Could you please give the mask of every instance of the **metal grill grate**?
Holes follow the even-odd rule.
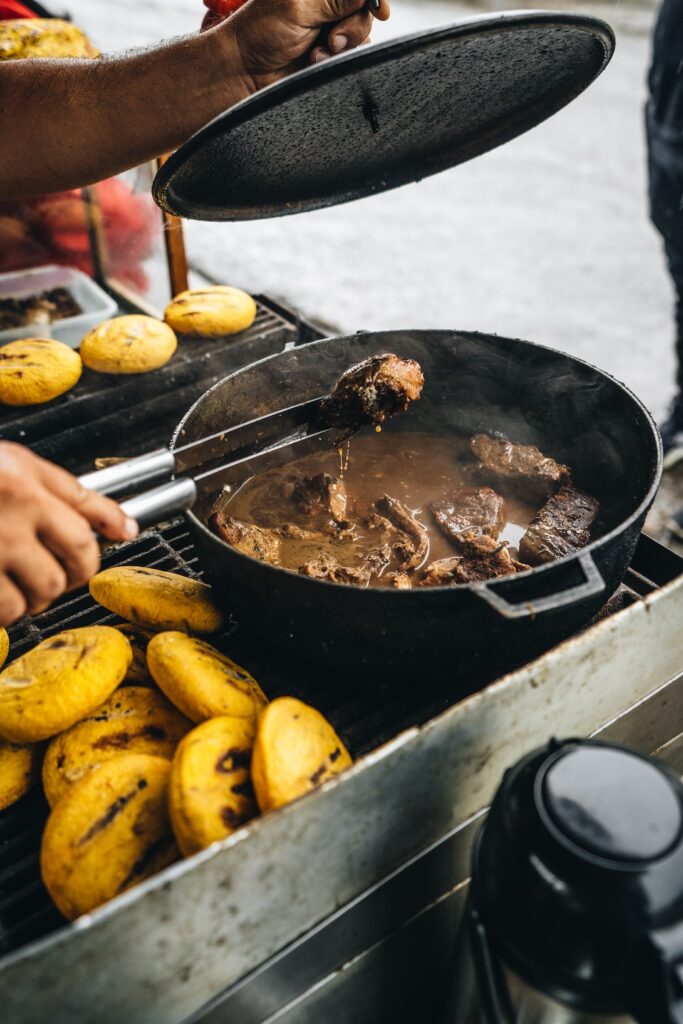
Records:
[[[271,698],[285,693],[302,698],[320,709],[332,722],[355,757],[379,746],[407,727],[422,724],[464,695],[455,682],[431,685],[426,677],[415,688],[397,689],[390,680],[360,685],[351,677],[334,677],[268,649],[231,620],[227,631],[211,641],[252,672]],[[0,956],[63,925],[41,882],[38,858],[40,838],[48,809],[42,795],[32,794],[0,815]],[[200,577],[194,547],[181,519],[161,529],[153,531],[104,555],[103,565],[140,564]],[[86,590],[70,595],[35,619],[18,624],[10,630],[11,658],[17,657],[42,639],[64,629],[100,623],[115,623],[117,618],[94,603]],[[608,616],[681,573],[683,561],[656,543],[643,536],[625,584],[600,614]],[[478,680],[479,686],[491,680]]]
[[[137,375],[105,375],[86,370],[75,389],[49,404],[15,409],[7,407],[0,411],[0,438],[30,445],[33,450],[77,473],[92,469],[94,458],[101,456],[132,456],[168,442],[181,414],[204,392],[216,382],[238,368],[282,350],[288,344],[295,344],[320,335],[290,312],[263,298],[259,298],[256,320],[249,329],[235,336],[204,340],[197,338],[182,340],[171,362],[154,373]]]

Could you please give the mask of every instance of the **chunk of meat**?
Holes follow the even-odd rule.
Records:
[[[399,572],[389,573],[387,578],[391,580],[391,583],[394,589],[412,589],[412,578],[406,573]]]
[[[504,499],[489,487],[469,488],[463,487],[433,503],[431,507],[434,517],[444,534],[451,539],[457,542],[466,534],[475,532],[497,539],[505,523],[505,506]]]
[[[323,544],[329,539],[323,532],[306,529],[294,524],[287,523],[280,527],[274,528],[272,532],[283,538],[311,541],[318,541]]]
[[[520,544],[520,555],[533,566],[551,561],[578,550],[588,544],[591,538],[591,528],[599,510],[599,502],[594,497],[569,485],[565,485],[542,507],[531,523]]]
[[[508,440],[495,438],[479,433],[472,438],[471,449],[476,461],[475,474],[478,479],[513,491],[532,503],[543,500],[551,495],[570,479],[569,468],[543,455],[536,446],[514,444]]]
[[[303,575],[311,578],[346,584],[367,585],[371,576],[370,569],[366,566],[355,568],[342,565],[328,552],[322,551],[316,558],[300,566],[298,572]]]
[[[429,564],[419,582],[418,586],[442,586],[452,584],[475,582],[513,574],[519,571],[523,571],[531,567],[511,558],[506,542],[500,543],[490,537],[480,534],[472,534],[462,539],[462,553],[456,556],[438,560]]]
[[[241,522],[229,515],[220,512],[213,514],[210,518],[209,523],[214,532],[231,546],[243,553],[264,562],[274,565],[278,565],[280,561],[280,542],[276,531]]]
[[[370,550],[365,556],[363,560],[363,566],[369,570],[371,576],[379,576],[390,563],[392,552],[391,546],[388,543],[380,547]]]
[[[298,511],[306,515],[314,515],[327,514],[337,523],[346,522],[347,497],[344,483],[327,473],[322,472],[312,476],[304,476],[297,479],[293,484],[292,497]]]
[[[365,424],[380,425],[396,413],[406,410],[410,402],[419,399],[424,385],[424,377],[420,366],[415,360],[402,358],[393,354],[384,354],[371,357],[347,370],[338,381],[331,394],[321,405],[318,420],[321,425],[340,428],[348,436]]]
[[[334,582],[361,585],[367,585],[372,577],[380,575],[389,563],[391,558],[391,547],[387,544],[370,551],[366,554],[361,565],[357,567],[351,567],[343,565],[332,555],[322,550],[316,558],[300,566],[298,572],[312,578],[328,580]]]
[[[427,530],[402,502],[386,494],[376,501],[375,506],[378,517],[371,517],[369,525],[380,525],[387,522],[398,534],[398,538],[393,544],[393,550],[401,566],[403,572],[413,571],[421,565],[427,555],[429,543]]]

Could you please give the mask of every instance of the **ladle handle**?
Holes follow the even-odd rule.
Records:
[[[176,466],[174,454],[168,448],[162,448],[128,460],[113,464],[102,469],[80,476],[79,481],[83,486],[100,494],[111,496],[135,490],[138,486],[171,476],[175,471]]]
[[[605,590],[606,583],[589,550],[579,554],[577,561],[585,577],[584,582],[542,597],[524,599],[518,602],[513,602],[503,596],[498,589],[494,589],[491,581],[473,584],[471,589],[501,616],[507,619],[533,618],[539,614],[564,608],[599,595]],[[494,582],[513,582],[514,576],[507,576]]]
[[[180,512],[185,511],[193,506],[197,496],[197,489],[194,481],[187,477],[182,477],[163,485],[138,495],[124,502],[120,506],[124,513],[138,522],[141,527],[157,524]]]

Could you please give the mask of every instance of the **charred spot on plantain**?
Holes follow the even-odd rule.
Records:
[[[56,765],[59,770],[65,767],[66,761],[66,757],[64,754],[60,754],[57,759]]]
[[[138,784],[136,788],[122,795],[115,800],[101,817],[95,821],[87,832],[81,838],[76,845],[79,847],[88,842],[101,832],[106,829],[135,797],[140,789],[147,785],[146,780],[139,780]],[[144,781],[144,786],[139,785]]]
[[[242,796],[252,801],[255,801],[255,795],[253,786],[250,780],[243,781],[245,782],[235,784],[231,788],[231,792],[238,796]]]
[[[101,737],[93,742],[92,747],[98,750],[124,748],[130,743],[132,736],[128,731],[121,731],[121,732],[106,736]]]
[[[142,729],[140,735],[146,738],[162,741],[168,739],[168,735],[165,729],[161,727],[152,725],[148,725]]]
[[[94,741],[92,745],[94,749],[100,750],[115,749],[124,749],[134,740],[138,738],[143,738],[162,741],[168,739],[167,732],[163,728],[152,725],[148,725],[135,732],[124,730],[101,737]],[[101,720],[107,720],[106,717]]]
[[[310,781],[312,785],[317,785],[321,780],[324,776],[327,771],[327,765],[323,764],[309,777],[309,781]]]
[[[215,770],[220,773],[224,773],[228,774],[240,769],[248,770],[251,763],[251,751],[238,748],[230,748],[216,760]]]
[[[69,646],[68,642],[62,638],[57,638],[54,640],[49,642],[44,646],[48,649],[60,649]]]
[[[84,645],[73,667],[76,670],[80,665],[89,652],[97,645],[90,643],[85,645]]]
[[[243,823],[243,818],[235,811],[233,807],[227,806],[221,807],[220,816],[223,823],[229,829],[234,830],[240,827]]]
[[[164,836],[149,844],[140,856],[133,864],[130,870],[117,889],[118,893],[122,892],[137,879],[150,870],[155,861],[165,855],[168,850],[173,844],[174,840],[172,836]]]
[[[333,765],[341,755],[341,751],[340,748],[336,748],[330,755],[330,761]]]

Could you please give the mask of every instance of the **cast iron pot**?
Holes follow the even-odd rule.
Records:
[[[576,484],[597,496],[602,504],[596,539],[581,552],[504,580],[416,590],[364,589],[312,579],[259,562],[236,551],[211,532],[206,524],[217,493],[203,492],[187,520],[206,573],[240,623],[269,643],[338,672],[403,677],[418,673],[455,673],[465,677],[508,669],[584,627],[617,588],[629,564],[661,476],[661,445],[654,421],[639,400],[621,384],[587,363],[525,341],[456,331],[400,331],[333,338],[290,349],[242,369],[215,385],[189,410],[176,431],[174,445],[190,441],[217,430],[329,392],[342,371],[373,353],[392,352],[419,360],[427,380],[422,398],[387,428],[398,431],[426,430],[441,433],[499,432],[516,442],[538,445],[543,452],[572,467]]]

